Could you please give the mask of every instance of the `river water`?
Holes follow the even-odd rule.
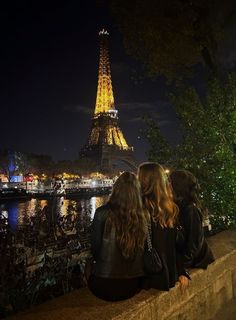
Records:
[[[86,259],[89,255],[89,249],[90,227],[96,208],[102,205],[106,201],[108,196],[69,200],[62,197],[56,197],[52,199],[33,199],[25,201],[8,201],[0,204],[0,318],[53,298],[85,285],[85,280],[83,274],[84,267]]]

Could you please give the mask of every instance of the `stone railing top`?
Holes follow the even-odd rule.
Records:
[[[210,319],[211,314],[215,313],[220,308],[224,301],[232,299],[235,294],[233,287],[236,283],[236,230],[222,232],[209,238],[208,241],[216,258],[215,262],[209,266],[207,270],[196,269],[190,271],[192,279],[189,287],[186,292],[182,293],[178,284],[168,292],[162,292],[154,289],[147,291],[142,291],[133,298],[119,302],[106,302],[93,296],[87,288],[76,290],[64,296],[55,299],[14,316],[10,319],[21,320],[96,320],[124,320],[163,319],[179,319],[180,314],[190,315],[182,319]],[[232,285],[232,271],[235,275],[235,283]],[[204,318],[199,316],[201,312],[205,312]],[[195,318],[194,315],[200,312]]]

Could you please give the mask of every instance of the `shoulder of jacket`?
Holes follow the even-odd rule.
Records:
[[[195,216],[197,217],[195,218],[200,218],[201,216],[201,210],[193,203],[191,204],[189,204],[187,208],[188,215],[190,215],[194,217]]]
[[[103,205],[103,206],[97,208],[95,214],[96,215],[102,216],[108,213],[109,209],[107,205]]]
[[[108,205],[106,204],[104,205],[103,205],[97,208],[96,211],[96,212],[107,211],[108,211]]]

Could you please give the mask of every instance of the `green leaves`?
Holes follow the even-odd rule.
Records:
[[[198,178],[202,189],[202,195],[205,206],[207,206],[212,216],[212,223],[215,228],[225,228],[236,224],[236,204],[235,200],[236,190],[236,129],[235,122],[236,106],[235,102],[236,92],[236,78],[234,74],[229,74],[226,80],[213,79],[209,82],[205,99],[200,98],[196,91],[191,88],[180,89],[171,99],[181,122],[183,137],[182,144],[172,148],[161,134],[158,125],[151,120],[146,120],[147,128],[145,135],[150,144],[150,150],[148,155],[150,159],[161,163],[170,165],[174,168],[183,168],[188,169],[194,173]]]
[[[147,139],[148,140],[150,145],[150,149],[148,153],[148,157],[150,161],[154,161],[159,158],[159,163],[167,165],[171,159],[171,149],[166,140],[162,135],[158,126],[153,119],[148,116],[147,115],[144,119],[144,120],[146,124],[146,128],[143,132],[143,134]]]

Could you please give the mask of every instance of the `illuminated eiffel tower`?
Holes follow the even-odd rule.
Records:
[[[119,126],[118,111],[115,109],[110,67],[108,48],[108,32],[103,29],[103,30],[99,32],[100,42],[100,52],[99,67],[98,82],[96,102],[94,114],[92,120],[92,125],[88,140],[85,146],[80,150],[80,157],[90,159],[96,163],[98,170],[103,171],[112,171],[113,165],[115,161],[119,160],[124,162],[131,167],[135,167],[133,155],[133,147],[129,147]]]

